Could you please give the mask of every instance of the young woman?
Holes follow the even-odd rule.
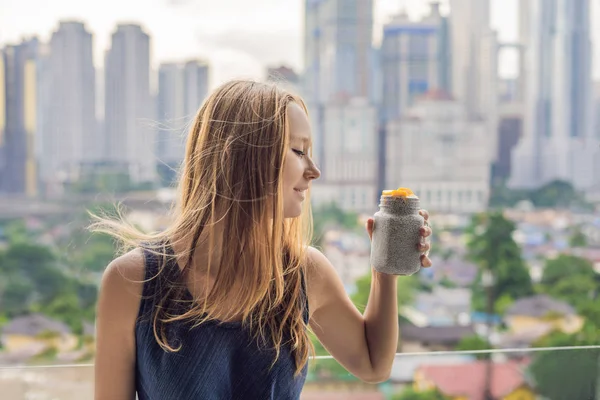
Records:
[[[112,234],[134,249],[114,260],[104,272],[98,307],[95,399],[105,400],[151,399],[211,399],[276,400],[298,399],[303,386],[311,347],[307,330],[309,325],[325,348],[352,374],[367,382],[382,382],[389,376],[398,340],[396,277],[374,272],[369,300],[363,316],[354,306],[330,262],[316,249],[309,247],[311,222],[309,193],[310,183],[321,175],[310,156],[311,132],[304,101],[275,86],[248,81],[232,81],[218,88],[201,106],[189,135],[179,183],[179,195],[171,225],[162,232],[146,235],[119,221],[99,220],[94,229]],[[422,240],[414,243],[423,253],[422,266],[430,266],[428,237],[431,228],[422,228]],[[373,219],[366,224],[369,236],[372,231]]]

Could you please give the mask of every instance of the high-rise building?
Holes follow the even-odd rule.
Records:
[[[419,21],[411,21],[407,14],[403,12],[395,17],[392,21],[384,26],[381,53],[381,61],[383,72],[382,108],[384,121],[399,118],[415,101],[422,94],[432,89],[450,91],[450,48],[447,18],[440,15],[439,4],[433,3],[431,14]]]
[[[376,196],[377,148],[376,134],[378,121],[377,110],[365,99],[355,98],[330,103],[324,107],[324,128],[327,133],[324,137],[324,155],[319,165],[323,173],[324,178],[315,182],[312,194],[314,204],[319,205],[334,202],[344,209],[359,212],[371,213],[376,211],[377,200]]]
[[[490,27],[490,0],[450,0],[450,26],[452,49],[452,94],[457,100],[465,105],[468,117],[485,121],[491,149],[491,154],[497,154],[498,104],[499,98],[498,53],[499,47],[497,33]]]
[[[594,103],[594,110],[593,114],[594,118],[594,132],[593,137],[600,139],[600,82],[595,82],[594,87],[593,101]]]
[[[378,134],[379,151],[378,162],[378,187],[381,191],[387,184],[386,154],[388,146],[386,142],[387,135],[386,130],[388,122],[400,119],[422,94],[431,90],[438,90],[449,91],[452,77],[449,27],[448,18],[441,15],[438,2],[432,2],[430,14],[419,21],[410,20],[406,13],[402,12],[384,26],[381,51],[382,85],[382,96],[380,120],[380,128]]]
[[[2,157],[0,168],[0,193],[12,195],[25,195],[33,197],[37,195],[39,186],[38,175],[38,161],[36,157],[37,116],[38,112],[37,96],[38,74],[37,68],[38,48],[38,40],[34,38],[13,46],[9,45],[1,52],[0,71],[0,77],[2,81],[0,85],[0,150]]]
[[[184,158],[185,142],[188,131],[199,108],[207,95],[208,89],[208,64],[198,61],[190,61],[186,63],[165,63],[160,66],[159,73],[157,104],[158,119],[160,126],[157,134],[156,153],[158,160],[158,169],[167,175],[172,176],[168,172],[177,168]]]
[[[371,82],[373,58],[372,38],[373,34],[373,0],[305,0],[305,57],[304,94],[311,102],[324,103],[339,96],[346,97],[363,97],[368,98],[371,94]]]
[[[111,48],[106,52],[105,71],[105,126],[107,142],[107,161],[112,165],[120,168],[129,175],[132,182],[154,182],[156,177],[155,141],[154,110],[150,89],[150,37],[139,25],[120,24],[112,36]]]
[[[4,51],[0,51],[0,191],[2,189],[7,171],[7,166],[5,150],[6,112],[6,100],[7,95],[6,88],[7,84],[6,79],[6,67]]]
[[[511,115],[506,115],[500,118],[498,130],[498,152],[496,156],[496,161],[493,166],[492,175],[492,184],[504,184],[511,175],[512,164],[511,161],[511,154],[522,136],[523,117],[518,113]]]
[[[490,0],[450,0],[450,20],[452,47],[452,95],[465,104],[467,111],[471,117],[479,117],[487,115],[489,109],[497,99],[497,70],[497,38],[495,33],[490,27]]]
[[[491,154],[489,153],[488,138],[484,121],[470,119],[464,106],[447,93],[442,91],[430,91],[422,96],[407,112],[406,118],[392,121],[388,124],[387,155],[387,187],[393,188],[400,185],[412,188],[428,209],[438,212],[478,212],[486,209],[489,196]]]
[[[51,37],[48,56],[44,63],[43,74],[47,79],[45,91],[46,100],[50,103],[48,106],[47,125],[44,129],[44,145],[45,149],[42,162],[44,166],[42,180],[47,183],[48,191],[59,190],[62,182],[78,180],[80,173],[80,169],[83,164],[93,163],[101,160],[103,149],[101,140],[98,136],[95,114],[95,71],[93,63],[92,35],[81,22],[71,21],[63,21]]]
[[[373,89],[373,70],[376,60],[372,44],[373,34],[373,0],[305,0],[305,39],[304,48],[305,70],[303,75],[301,91],[308,106],[313,132],[313,143],[315,160],[323,166],[321,180],[324,182],[337,179],[335,175],[330,175],[330,149],[326,148],[326,143],[330,143],[330,132],[328,128],[335,113],[331,110],[339,108],[341,104],[364,104],[363,108],[374,110],[370,105],[376,93]],[[375,129],[371,140],[375,145],[377,141]]]
[[[529,23],[522,23],[521,40],[526,47],[525,75],[526,79],[524,135],[512,155],[513,167],[509,185],[516,188],[536,188],[556,179],[569,181],[579,190],[588,190],[600,184],[600,152],[598,139],[593,133],[590,25],[590,0],[533,0],[521,3],[521,14]]]

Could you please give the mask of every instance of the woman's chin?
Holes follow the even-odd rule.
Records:
[[[284,218],[288,219],[291,218],[295,218],[299,217],[302,213],[302,209],[301,204],[296,207],[290,207],[290,209],[288,209],[284,210]]]

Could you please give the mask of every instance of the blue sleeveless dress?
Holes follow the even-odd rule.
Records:
[[[245,327],[239,322],[218,323],[208,322],[194,328],[189,322],[178,322],[167,325],[167,336],[171,345],[181,345],[179,352],[166,352],[157,343],[154,336],[151,317],[157,306],[154,293],[164,293],[166,280],[181,282],[181,273],[174,258],[169,258],[162,274],[155,278],[162,261],[160,257],[144,249],[145,261],[145,280],[138,318],[135,329],[136,345],[136,390],[139,400],[294,400],[299,399],[306,376],[306,365],[299,376],[294,377],[296,365],[290,348],[283,345],[278,360],[271,369],[275,351],[259,346]],[[305,303],[304,318],[308,323],[308,305],[304,280],[303,289]],[[192,295],[186,290],[187,300],[192,300]],[[187,307],[179,302],[172,307]]]

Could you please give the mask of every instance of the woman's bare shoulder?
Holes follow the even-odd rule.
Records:
[[[101,292],[106,296],[123,301],[139,301],[142,291],[145,273],[145,258],[142,249],[135,249],[120,256],[112,261],[103,273],[101,288]]]

